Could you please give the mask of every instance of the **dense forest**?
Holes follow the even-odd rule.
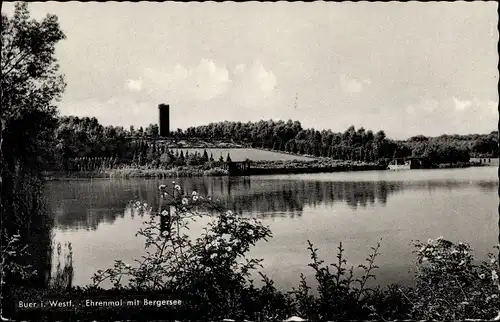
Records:
[[[299,121],[276,121],[271,120],[254,122],[220,122],[171,132],[170,137],[174,142],[190,139],[210,141],[216,140],[223,141],[230,137],[232,142],[252,147],[343,160],[374,162],[386,161],[398,157],[427,157],[437,164],[444,163],[467,162],[472,157],[498,157],[498,132],[494,131],[488,134],[454,135],[444,135],[437,137],[416,136],[406,140],[392,140],[382,131],[375,132],[362,128],[350,127],[342,133],[329,130],[304,129]],[[200,164],[213,158],[207,155],[175,155],[171,149],[173,145],[150,139],[158,137],[158,125],[150,124],[145,130],[141,127],[137,129],[101,125],[96,118],[68,116],[59,117],[55,137],[57,154],[60,160],[53,165],[57,166],[63,165],[68,169],[73,167],[71,163],[81,163],[93,160],[101,165],[111,166],[122,163],[147,164],[161,164],[192,165]]]

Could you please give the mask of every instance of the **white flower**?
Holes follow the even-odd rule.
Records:
[[[199,194],[195,191],[193,191],[192,194],[192,196],[196,196]]]
[[[480,279],[484,279],[485,278],[485,274],[480,274],[479,277]]]
[[[172,181],[172,184],[175,184],[175,181]]]
[[[433,239],[428,239],[427,243],[428,241],[428,244],[432,244],[433,243]]]
[[[163,216],[167,216],[168,215],[168,211],[167,210],[163,210],[161,214]]]
[[[227,246],[226,249],[227,252],[231,252],[232,248],[229,246]]]
[[[179,185],[175,185],[175,187],[174,188],[179,191],[181,191],[181,187]]]
[[[164,231],[160,234],[164,237],[166,237],[168,234],[168,232],[166,231]]]
[[[498,297],[498,295],[496,294],[494,294],[490,296],[492,297],[490,298],[494,299]]]
[[[138,201],[136,203],[137,208],[138,207],[142,204]]]
[[[253,231],[249,230],[251,231],[248,231],[248,234],[251,236],[253,236]]]
[[[188,203],[188,199],[187,198],[183,198],[182,200],[182,204],[185,205],[189,204]]]
[[[166,189],[166,185],[163,184],[159,186],[159,190],[163,190]]]
[[[147,207],[147,203],[145,203],[142,205],[146,208]]]
[[[498,276],[497,272],[494,270],[492,272],[492,279],[493,281],[497,281],[499,277]]]
[[[198,196],[196,195],[195,194],[192,198],[193,201],[197,201],[198,200]]]

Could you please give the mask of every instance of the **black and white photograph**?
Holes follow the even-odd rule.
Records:
[[[1,2],[1,11],[1,314],[2,321],[297,321],[500,321],[499,78],[499,18],[497,1],[377,2],[253,2],[105,2]]]

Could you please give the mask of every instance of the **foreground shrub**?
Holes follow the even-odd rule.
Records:
[[[172,292],[184,300],[189,310],[185,312],[188,316],[218,318],[241,316],[249,304],[257,305],[250,295],[255,292],[255,288],[248,288],[250,272],[260,264],[260,260],[246,258],[245,254],[257,241],[271,237],[271,231],[256,219],[245,219],[230,211],[225,211],[220,205],[193,192],[191,196],[184,195],[180,186],[176,185],[169,193],[163,184],[159,189],[163,201],[157,210],[139,202],[135,203],[136,208],[145,216],[144,226],[136,234],[145,237],[146,254],[141,260],[137,259],[135,267],[120,260],[116,261],[114,267],[96,273],[93,278],[95,286],[99,286],[103,281],[108,280],[118,289],[126,288],[136,290],[156,290]],[[189,223],[215,210],[219,215],[209,223],[204,233],[192,240],[187,234]],[[122,278],[128,278],[128,285],[123,287]]]
[[[500,306],[500,286],[498,278],[498,263],[493,254],[489,254],[489,261],[478,262],[474,260],[470,246],[464,243],[455,244],[440,237],[435,240],[430,240],[426,243],[418,241],[414,245],[419,249],[416,251],[417,259],[416,287],[408,290],[407,298],[412,302],[412,316],[425,319],[448,320],[460,320],[468,318],[483,319],[490,319],[498,314]]]
[[[375,280],[374,271],[379,268],[375,263],[375,259],[379,255],[380,241],[376,247],[371,247],[372,252],[367,256],[365,264],[356,265],[361,272],[356,275],[354,266],[348,267],[341,242],[337,249],[336,261],[326,266],[319,257],[318,250],[308,241],[311,260],[310,267],[314,270],[318,296],[314,296],[310,294],[311,287],[307,284],[305,277],[301,273],[301,281],[298,288],[290,292],[293,299],[293,314],[312,320],[353,320],[370,318],[375,319],[381,319],[385,317],[396,318],[408,318],[410,314],[409,304],[401,300],[398,287],[392,285],[385,289],[378,287],[369,287],[370,281]]]
[[[26,280],[36,275],[37,273],[36,269],[31,265],[22,263],[19,259],[30,254],[28,249],[28,245],[21,243],[20,240],[21,236],[17,234],[9,236],[9,234],[4,229],[2,239],[6,241],[1,243],[0,254],[1,259],[0,268],[1,269],[0,276],[0,287],[2,291],[0,293],[0,300],[2,303],[0,307],[0,313],[3,318],[5,312],[9,312],[13,310],[13,302],[5,302],[5,299],[9,299],[8,295],[12,289],[15,289],[15,285],[11,285],[8,281],[13,279],[13,277],[22,280]]]

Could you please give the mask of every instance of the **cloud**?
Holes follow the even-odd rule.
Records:
[[[407,113],[411,115],[415,113],[415,108],[411,105],[410,104],[407,108]]]
[[[251,77],[255,79],[259,84],[261,90],[267,92],[271,91],[275,88],[276,84],[276,76],[271,72],[266,71],[263,66],[260,62],[256,62],[253,66],[250,73]]]
[[[487,105],[492,115],[494,115],[498,117],[498,112],[499,114],[498,107],[498,102],[492,101],[493,100],[488,100],[487,103]]]
[[[277,84],[277,78],[273,72],[265,69],[261,62],[257,60],[249,68],[243,64],[236,65],[235,69],[230,96],[236,107],[241,105],[252,108],[257,107],[263,107],[270,104],[270,102],[275,95],[275,91]]]
[[[277,81],[276,77],[272,71],[267,71],[264,67],[260,61],[255,61],[251,67],[247,68],[245,64],[237,64],[234,70],[235,79],[237,83],[234,87],[241,86],[245,87],[249,90],[254,90],[254,87],[259,87],[262,91],[267,92],[272,91],[276,87]]]
[[[475,97],[463,101],[453,97],[448,99],[436,100],[424,99],[414,104],[408,105],[402,119],[400,132],[408,131],[417,134],[422,132],[422,125],[425,124],[426,130],[426,135],[439,135],[445,133],[455,133],[459,134],[472,133],[488,133],[497,127],[498,117],[498,102],[490,100],[482,100]]]
[[[206,58],[191,66],[179,64],[155,68],[149,67],[132,77],[121,82],[122,88],[117,91],[108,92],[104,96],[65,101],[61,113],[85,116],[97,116],[102,123],[127,126],[131,124],[138,125],[156,122],[157,114],[156,106],[160,103],[168,103],[175,107],[172,111],[171,120],[180,126],[196,122],[204,125],[206,120],[217,121],[231,116],[235,119],[246,118],[255,118],[258,114],[267,117],[272,114],[272,107],[281,106],[277,89],[277,78],[273,71],[266,69],[262,63],[257,60],[248,66],[241,63],[228,67]]]
[[[427,99],[428,100],[424,100],[420,105],[420,108],[425,111],[427,112],[431,112],[435,111],[439,108],[439,104],[440,104],[437,100]]]
[[[471,106],[472,104],[472,102],[468,100],[466,101],[461,101],[458,99],[454,97],[453,96],[454,105],[455,103],[455,108],[457,111],[461,111]]]
[[[142,88],[142,82],[143,81],[139,80],[128,79],[126,82],[126,88],[134,92],[140,92]]]
[[[162,68],[158,69],[148,68],[144,70],[143,76],[148,85],[147,93],[161,99],[176,100],[194,99],[200,101],[205,101],[213,99],[225,94],[230,86],[229,72],[225,66],[217,66],[213,60],[205,59],[201,59],[199,63],[195,66],[185,66],[178,64],[170,68]]]
[[[371,79],[366,78],[368,79],[359,80],[354,78],[350,78],[346,75],[341,73],[340,78],[340,84],[344,92],[351,94],[356,93],[358,93],[362,91],[364,87],[369,85],[372,83]]]
[[[143,79],[142,90],[147,93],[148,99],[165,100],[172,102],[182,102],[194,105],[199,105],[205,102],[226,97],[231,99],[235,105],[248,105],[253,106],[260,103],[271,95],[277,84],[277,79],[273,72],[266,69],[260,61],[255,61],[252,65],[238,64],[230,71],[225,66],[217,64],[214,60],[203,58],[196,66],[186,66],[179,64],[166,68],[158,69],[146,68],[140,78]],[[129,88],[135,88],[136,83],[129,80],[127,84]]]
[[[243,73],[245,69],[245,65],[243,64],[239,64],[235,66],[234,72],[235,74],[239,74]]]
[[[94,99],[89,99],[74,101],[67,101],[60,107],[62,115],[76,115],[80,117],[97,117],[100,123],[106,125],[111,125],[128,127],[130,125],[141,125],[143,126],[156,121],[158,111],[156,107],[158,103],[152,102],[138,102],[126,97],[121,96],[111,98],[104,102]]]
[[[194,66],[177,65],[159,69],[146,68],[140,77],[142,93],[135,93],[139,100],[157,100],[196,107],[203,105],[208,101],[223,100],[235,107],[252,107],[261,106],[273,96],[277,85],[277,78],[273,72],[265,68],[261,62],[257,60],[249,66],[240,63],[229,69],[210,59],[203,58]],[[129,88],[136,88],[137,83],[129,80],[127,84]]]
[[[406,109],[407,113],[410,114],[420,114],[431,113],[439,108],[439,107],[441,103],[439,101],[432,99],[422,99],[420,102],[413,104],[408,105]]]

